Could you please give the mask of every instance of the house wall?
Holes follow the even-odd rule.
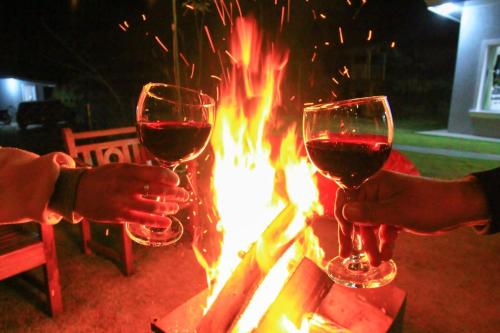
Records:
[[[39,101],[46,100],[49,96],[45,96],[44,87],[54,87],[54,85],[49,83],[36,82],[32,81],[15,79],[16,78],[0,78],[0,109],[8,109],[10,105],[13,109],[10,110],[14,119],[19,103],[24,101],[28,101],[23,94],[23,85],[29,85],[34,86],[34,90],[33,101]]]
[[[500,137],[500,113],[488,112],[478,109],[478,101],[483,74],[484,42],[490,40],[500,40],[500,1],[485,0],[479,1],[466,1],[463,8],[461,20],[455,73],[448,127],[449,132],[494,137]]]

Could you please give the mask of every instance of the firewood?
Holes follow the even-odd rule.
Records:
[[[262,239],[258,244],[254,243],[245,255],[242,260],[226,283],[214,302],[206,314],[201,320],[198,326],[197,332],[202,333],[211,333],[226,332],[231,326],[235,319],[242,310],[266,273],[300,235],[300,231],[296,234],[285,240],[281,239],[285,231],[292,221],[297,211],[296,206],[290,204],[282,210],[262,234]]]
[[[208,290],[205,289],[194,296],[164,317],[160,318],[154,318],[151,323],[151,331],[155,333],[163,333],[196,332],[196,327],[200,319],[203,315],[203,311],[208,295]]]
[[[295,327],[300,328],[303,317],[307,314],[315,311],[325,296],[329,291],[333,283],[331,279],[313,262],[307,258],[303,258],[301,262],[281,291],[278,297],[270,307],[258,325],[257,332],[288,332],[288,328],[284,325],[283,321],[287,320],[295,325]]]

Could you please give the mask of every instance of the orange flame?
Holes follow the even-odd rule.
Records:
[[[214,204],[218,214],[217,229],[221,238],[218,259],[211,262],[203,259],[205,249],[194,248],[197,258],[206,269],[211,293],[208,306],[212,303],[241,260],[241,256],[256,242],[258,247],[260,235],[279,213],[286,207],[292,205],[294,214],[292,222],[282,234],[289,239],[303,231],[302,242],[297,242],[285,253],[259,287],[247,309],[267,309],[266,301],[273,300],[269,295],[270,290],[279,291],[289,277],[290,261],[299,259],[305,255],[313,257],[313,261],[320,262],[323,255],[316,238],[305,222],[307,216],[314,212],[323,213],[318,200],[318,192],[313,176],[314,170],[297,144],[302,141],[297,134],[297,126],[290,126],[284,138],[272,139],[271,131],[277,108],[281,102],[280,88],[288,58],[288,52],[278,52],[275,47],[270,47],[271,51],[267,52],[255,20],[247,18],[237,18],[231,41],[231,49],[225,53],[230,55],[232,66],[228,79],[221,82],[219,88],[219,103],[217,109],[217,119],[212,135],[211,143],[214,151],[214,166],[212,183]],[[242,314],[248,320],[237,323],[248,327],[256,327],[261,315],[249,310],[248,315]]]

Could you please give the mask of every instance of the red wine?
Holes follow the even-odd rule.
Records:
[[[158,159],[171,164],[175,164],[182,161],[187,160],[193,157],[203,149],[209,138],[211,130],[211,125],[207,123],[195,122],[158,121],[156,122],[139,122],[138,127],[139,137],[144,146]]]
[[[356,187],[360,185],[368,178],[381,168],[389,156],[392,147],[386,142],[382,141],[380,137],[372,136],[374,137],[363,136],[356,142],[356,138],[350,137],[348,141],[337,138],[323,139],[316,139],[306,142],[306,149],[311,160],[323,175],[347,187]]]

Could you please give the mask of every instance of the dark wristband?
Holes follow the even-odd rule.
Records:
[[[59,176],[56,182],[54,190],[49,203],[49,208],[64,218],[72,223],[76,223],[74,215],[74,209],[76,200],[77,190],[80,178],[87,168],[61,168]]]

